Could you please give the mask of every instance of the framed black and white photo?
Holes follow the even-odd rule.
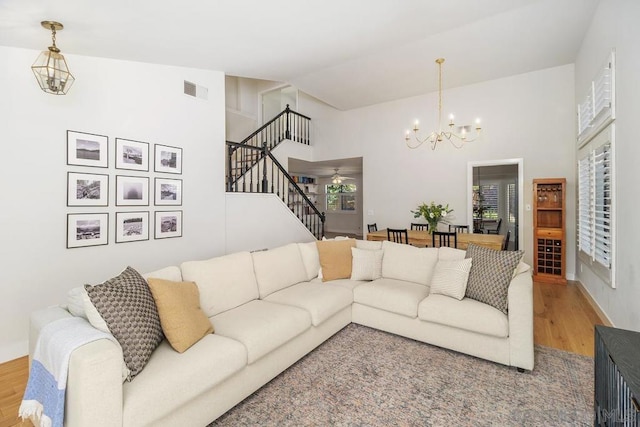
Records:
[[[67,177],[68,184],[67,193],[67,206],[108,206],[108,188],[109,176],[104,174],[94,174],[86,173],[68,172]]]
[[[171,238],[176,237],[182,237],[182,211],[157,211],[155,214],[155,239]]]
[[[108,166],[108,137],[106,136],[67,130],[67,165],[85,166],[107,168]]]
[[[149,177],[126,176],[118,175],[116,177],[116,206],[149,206]]]
[[[142,171],[149,172],[149,144],[144,142],[129,140],[120,138],[116,138],[116,169],[121,169]]]
[[[158,172],[180,174],[182,173],[182,148],[168,146],[157,144],[155,144],[155,154],[154,171]]]
[[[73,248],[93,246],[108,245],[108,213],[83,213],[81,214],[67,214],[67,248]]]
[[[116,237],[115,239],[116,243],[120,243],[138,241],[149,240],[149,212],[116,212]]]
[[[178,206],[182,205],[182,180],[178,179],[155,178],[155,205],[160,206]]]

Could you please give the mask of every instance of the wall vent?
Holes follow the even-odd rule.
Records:
[[[207,88],[185,80],[184,83],[184,93],[187,95],[199,98],[204,100],[208,99],[208,90]]]

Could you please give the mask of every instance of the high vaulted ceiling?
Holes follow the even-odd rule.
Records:
[[[0,0],[0,45],[43,50],[51,43],[50,35],[38,24],[43,20],[58,20],[66,26],[58,35],[57,43],[64,54],[75,54],[219,70],[231,75],[289,83],[335,107],[344,110],[426,93],[437,89],[436,57],[444,57],[444,87],[455,87],[541,69],[572,63],[599,0],[198,0],[119,0],[99,1],[77,0]]]

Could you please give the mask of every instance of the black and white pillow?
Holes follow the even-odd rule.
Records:
[[[134,268],[127,267],[121,274],[96,286],[84,285],[91,302],[105,322],[109,330],[121,346],[125,363],[130,371],[129,380],[133,379],[145,366],[152,353],[164,338],[156,305],[154,299],[146,281]]]
[[[469,275],[465,296],[487,304],[492,306],[507,314],[508,310],[508,288],[515,270],[523,255],[523,251],[499,251],[489,248],[473,244],[469,244],[466,253],[466,258],[472,258],[473,261]]]

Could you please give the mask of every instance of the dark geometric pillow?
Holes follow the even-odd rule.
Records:
[[[129,382],[144,368],[152,353],[164,338],[156,305],[153,297],[146,281],[138,272],[131,267],[127,267],[121,274],[96,286],[84,285],[91,302],[105,321],[109,330],[122,347],[124,360],[131,373],[128,378]]]
[[[523,255],[523,251],[500,251],[485,247],[472,244],[469,244],[466,253],[466,258],[472,258],[472,264],[468,280],[465,296],[492,306],[507,314],[508,310],[508,288],[515,270]]]

